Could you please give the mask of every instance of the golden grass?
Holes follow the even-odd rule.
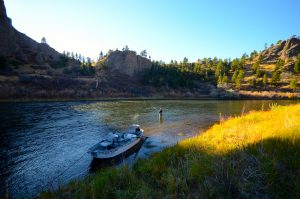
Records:
[[[298,92],[289,92],[265,91],[251,91],[241,90],[240,89],[239,94],[249,97],[254,98],[267,98],[271,99],[274,98],[278,98],[287,99],[287,98],[291,99],[300,98],[300,93]]]
[[[242,116],[230,119],[220,124],[216,124],[202,135],[200,135],[194,138],[186,139],[178,144],[183,147],[197,146],[203,148],[210,148],[212,153],[227,153],[228,151],[235,150],[245,147],[247,145],[256,143],[265,139],[277,137],[284,138],[295,139],[296,137],[300,138],[300,105],[291,106],[281,107],[273,106],[271,111],[259,111],[253,112],[245,116]]]
[[[262,70],[271,72],[275,69],[276,65],[275,64],[271,64],[267,65],[262,64],[261,66]]]

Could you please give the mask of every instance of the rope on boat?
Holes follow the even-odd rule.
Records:
[[[47,186],[49,186],[49,184],[52,185],[52,183],[58,179],[60,177],[69,169],[81,160],[86,154],[86,152],[84,152],[81,156],[81,157],[76,160],[60,173],[51,180],[49,181],[48,182],[46,185],[42,186],[42,189],[46,187]]]

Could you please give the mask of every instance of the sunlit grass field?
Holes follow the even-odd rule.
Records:
[[[82,181],[73,181],[68,185],[53,192],[43,192],[39,197],[44,198],[300,198],[300,104],[288,106],[273,106],[270,111],[257,111],[243,116],[227,119],[216,124],[199,136],[185,140],[172,147],[168,148],[161,152],[154,154],[149,158],[137,161],[131,168],[124,166],[120,168],[110,168],[102,170]]]

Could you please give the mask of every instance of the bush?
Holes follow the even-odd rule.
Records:
[[[290,82],[290,89],[291,87],[294,91],[297,87],[297,80],[296,79],[292,79]]]

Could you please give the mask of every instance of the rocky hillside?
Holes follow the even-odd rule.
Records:
[[[229,74],[230,83],[228,84],[226,89],[230,88],[235,90],[244,97],[257,98],[299,98],[300,94],[299,90],[300,76],[298,69],[295,69],[296,64],[300,62],[300,38],[295,36],[283,41],[279,40],[274,46],[273,43],[270,47],[258,53],[255,51],[251,53],[250,57],[243,56],[240,60],[241,69],[236,70],[232,70]],[[239,84],[234,79],[235,73],[238,74],[243,70],[243,76],[240,80]]]
[[[7,17],[4,1],[0,0],[0,56],[8,62],[23,64],[29,63],[42,64],[52,61],[58,61],[61,53],[59,53],[48,45],[44,43],[39,43],[30,38],[24,34],[16,30],[12,25],[12,20]]]
[[[297,55],[300,51],[300,39],[294,37],[289,39],[282,41],[278,41],[278,43],[263,51],[261,54],[263,57],[263,61],[267,62],[271,62],[276,63],[277,59],[281,59],[287,62],[290,60],[288,59],[295,60]]]
[[[12,25],[12,20],[7,16],[4,1],[0,0],[0,95],[0,99],[31,99],[35,98],[39,99],[60,98],[86,98],[125,97],[148,96],[156,91],[141,84],[132,76],[140,72],[145,68],[151,67],[151,61],[138,55],[132,51],[115,51],[104,57],[99,66],[69,57],[58,52],[45,43],[39,43],[22,33],[16,30]]]

